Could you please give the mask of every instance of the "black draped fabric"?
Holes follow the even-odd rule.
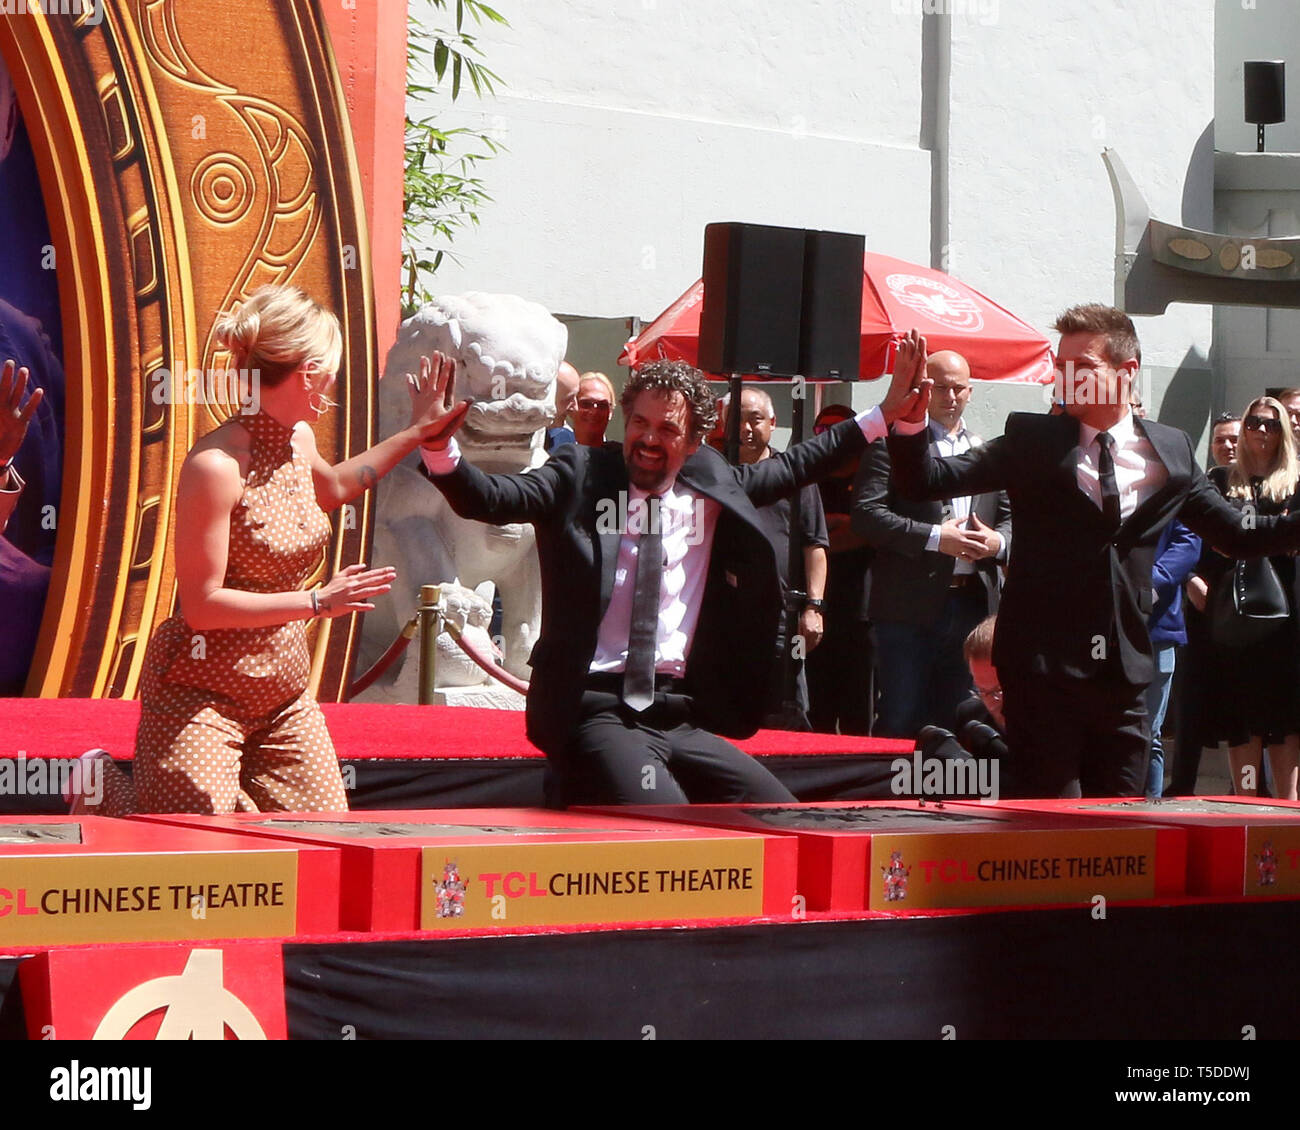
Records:
[[[949,1027],[957,1040],[1166,1039],[1240,1040],[1247,1024],[1264,1040],[1300,1037],[1300,1013],[1262,977],[1208,985],[1206,971],[1222,966],[1225,937],[1244,953],[1284,952],[1293,940],[1300,915],[1295,902],[1115,908],[1103,923],[1079,908],[726,928],[637,930],[474,939],[285,946],[284,957],[290,1038],[338,1040],[347,1032],[359,1040],[404,1038],[773,1039],[827,1038],[939,1040]],[[1141,951],[1164,954],[1159,977],[1122,977]]]
[[[23,958],[0,957],[0,1040],[21,1040],[26,1038],[25,1020],[18,980],[18,968]]]

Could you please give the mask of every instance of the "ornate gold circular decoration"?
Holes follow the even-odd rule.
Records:
[[[318,0],[243,0],[237,22],[211,0],[99,0],[97,24],[38,14],[0,21],[0,51],[15,83],[47,204],[59,269],[67,390],[64,486],[51,584],[26,693],[45,696],[130,697],[136,693],[147,640],[176,604],[173,542],[177,477],[185,455],[195,441],[244,405],[210,339],[213,316],[266,282],[295,282],[336,312],[348,330],[343,366],[351,378],[343,411],[317,422],[317,444],[330,462],[365,449],[374,433],[374,325],[367,235],[347,111],[324,17]],[[351,617],[320,623],[313,644],[313,681],[321,701],[338,700],[347,689],[359,627]],[[370,500],[358,500],[354,520],[337,524],[327,556],[330,572],[365,558],[373,518]],[[290,139],[288,150],[266,148],[266,121],[292,124],[269,140]],[[249,105],[266,109],[255,130],[241,114]],[[254,49],[266,65],[250,71],[245,62]]]
[[[191,180],[193,199],[203,215],[216,225],[235,224],[245,216],[253,204],[256,194],[256,184],[252,171],[242,159],[232,153],[214,153],[201,160],[195,167]]]

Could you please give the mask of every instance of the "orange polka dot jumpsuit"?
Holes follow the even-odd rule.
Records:
[[[159,625],[147,653],[141,684],[142,711],[134,762],[138,809],[145,812],[345,811],[347,802],[337,758],[321,712],[309,688],[310,660],[305,619],[271,627],[193,630],[186,622],[182,614]],[[291,445],[291,430],[263,412],[237,418],[252,440],[244,492],[231,517],[225,588],[267,593],[295,590],[317,569],[330,535],[330,522],[316,501],[311,466]]]

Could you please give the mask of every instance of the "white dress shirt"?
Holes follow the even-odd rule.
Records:
[[[1116,482],[1119,493],[1121,520],[1126,519],[1161,486],[1168,480],[1168,470],[1160,460],[1149,440],[1136,429],[1133,416],[1131,411],[1107,430],[1114,440],[1113,455]],[[1076,471],[1079,488],[1101,510],[1102,504],[1099,466],[1100,444],[1096,441],[1100,430],[1080,421],[1079,444],[1080,456]]]
[[[707,580],[713,537],[722,505],[690,490],[685,484],[675,482],[660,496],[659,517],[665,561],[660,599],[655,672],[679,677],[685,672]],[[647,492],[629,484],[626,511],[617,515],[622,526],[612,594],[598,630],[597,646],[589,670],[594,673],[616,673],[625,670],[635,588],[637,551],[640,533],[648,514]],[[438,452],[421,448],[422,458],[431,475],[449,474],[460,461],[460,451],[453,436],[447,448]],[[868,443],[883,438],[888,432],[878,406],[855,417]]]
[[[981,444],[981,440],[967,429],[963,420],[959,421],[956,430],[951,433],[936,421],[930,420],[931,441],[940,457],[949,457],[965,453]],[[963,522],[969,518],[972,508],[972,496],[961,496],[950,499],[951,517]],[[931,552],[939,552],[942,525],[936,524],[931,526],[925,549]],[[960,557],[954,564],[954,575],[973,574],[976,570],[975,563]],[[999,543],[995,558],[1000,559],[1005,556],[1005,540],[995,531]]]
[[[660,593],[655,672],[679,677],[684,674],[706,584],[713,537],[722,505],[690,490],[676,482],[661,496],[658,507],[664,563]],[[631,627],[640,536],[648,521],[647,492],[631,485],[618,552],[611,599],[599,627],[596,651],[589,669],[593,674],[625,671]]]

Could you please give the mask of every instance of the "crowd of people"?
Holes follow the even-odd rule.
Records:
[[[732,466],[712,445],[731,406],[716,399],[703,373],[684,362],[648,362],[622,388],[623,441],[605,440],[617,394],[606,375],[561,366],[547,462],[523,475],[487,475],[460,457],[455,437],[470,404],[455,397],[455,361],[434,353],[410,376],[411,424],[360,455],[333,466],[318,454],[309,424],[327,410],[343,343],[335,317],[293,288],[266,287],[215,328],[236,367],[261,373],[259,411],[227,421],[193,448],[180,474],[176,544],[177,614],[157,628],[146,656],[135,781],[108,780],[106,811],[328,810],[347,807],[330,738],[308,685],[307,620],[361,612],[393,583],[393,570],[351,566],[309,588],[330,529],[325,513],[360,494],[414,450],[430,482],[462,517],[536,527],[544,609],[527,702],[527,735],[548,756],[547,799],[552,804],[792,800],[787,788],[728,741],[764,725],[915,739],[926,727],[962,732],[1008,759],[1004,772],[1023,796],[1190,794],[1202,747],[1228,742],[1236,791],[1296,799],[1300,738],[1300,633],[1295,556],[1300,544],[1300,388],[1255,398],[1241,415],[1213,420],[1207,477],[1184,433],[1146,418],[1135,385],[1142,357],[1131,319],[1111,306],[1079,305],[1060,315],[1055,402],[1049,412],[1012,414],[1003,436],[986,442],[966,426],[973,379],[966,359],[908,334],[881,404],[861,414],[834,403],[818,412],[810,440],[776,451],[774,403],[762,387],[744,388],[737,407],[741,458]],[[7,364],[0,383],[0,520],[12,510],[24,486],[13,458],[40,397],[24,395],[26,372]],[[1162,731],[1172,716],[1177,742],[1169,771]],[[617,498],[621,529],[601,526]]]

